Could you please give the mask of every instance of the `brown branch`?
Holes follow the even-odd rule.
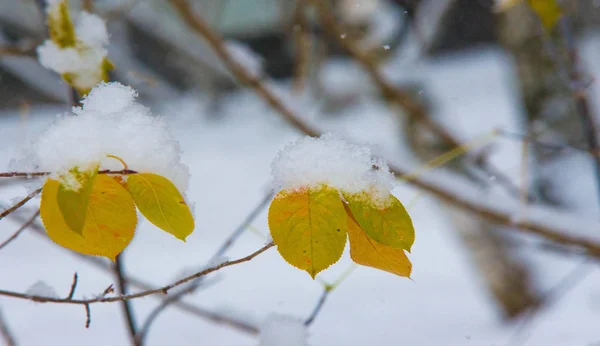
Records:
[[[332,287],[328,286],[323,289],[322,295],[321,295],[309,317],[305,320],[304,325],[307,327],[311,325],[314,321],[322,309],[331,291],[331,288]]]
[[[0,250],[1,250],[14,240],[24,231],[36,220],[39,215],[40,211],[39,212],[39,208],[31,218],[30,218],[20,227],[7,239],[4,242],[0,243]]]
[[[43,303],[56,303],[80,305],[89,305],[99,303],[109,303],[140,298],[160,293],[167,294],[169,290],[199,277],[207,275],[220,269],[249,261],[275,245],[271,242],[253,253],[249,255],[239,259],[231,261],[227,261],[218,265],[208,268],[165,286],[140,292],[133,294],[127,294],[114,297],[100,297],[89,299],[70,299],[47,297],[31,295],[22,293],[4,290],[0,290],[0,296],[5,296],[20,299]]]
[[[232,327],[239,331],[250,334],[256,334],[260,331],[254,326],[241,321],[235,320],[229,317],[204,309],[185,301],[178,301],[174,303],[175,307],[194,316],[212,321],[213,323],[224,324]],[[88,263],[95,267],[108,272],[112,272],[112,267],[105,262],[96,257],[89,256],[71,251],[67,252],[79,259]],[[151,284],[137,278],[129,276],[125,276],[126,281],[131,285],[139,288],[143,290],[149,290],[153,288]],[[42,237],[46,240],[50,241],[42,227],[35,222],[32,226],[33,233]],[[115,291],[112,284],[103,293],[104,296]],[[150,297],[152,297],[164,300],[170,299],[162,295],[155,295]],[[21,217],[17,214],[12,214],[11,217],[16,218]]]
[[[245,70],[244,66],[236,62],[225,47],[221,38],[209,28],[207,24],[201,17],[197,16],[186,0],[171,0],[171,2],[180,15],[189,26],[204,38],[223,63],[240,82],[253,90],[274,109],[278,112],[291,124],[305,133],[311,136],[318,136],[320,132],[302,121],[289,109],[284,105],[282,101],[259,80]]]
[[[295,59],[293,81],[293,88],[296,93],[302,91],[309,66],[312,45],[309,25],[306,16],[307,0],[297,0],[292,29],[295,51]]]
[[[135,318],[133,312],[130,302],[127,300],[122,300],[120,303],[125,317],[128,331],[133,345],[141,346],[142,344],[136,342],[136,338],[137,330],[135,322]],[[123,295],[127,295],[127,285],[126,281],[124,277],[123,254],[119,254],[115,260],[114,267],[114,271],[116,275],[117,279],[117,283],[119,288],[119,294]]]
[[[5,217],[24,205],[30,200],[37,196],[42,190],[43,189],[39,188],[31,193],[20,201],[15,204],[7,209],[0,213],[0,220],[1,220]]]
[[[432,120],[428,115],[423,106],[413,100],[409,94],[398,88],[388,81],[380,71],[372,59],[358,48],[353,42],[344,35],[344,31],[338,24],[330,9],[327,1],[315,0],[311,0],[317,9],[317,11],[321,22],[331,38],[335,40],[339,46],[348,52],[365,70],[379,89],[384,97],[388,100],[398,104],[406,110],[410,116],[421,123],[426,126],[443,139],[450,147],[457,147],[462,144],[456,139],[443,127]]]
[[[516,227],[521,231],[538,235],[554,242],[583,249],[589,256],[600,258],[600,245],[587,239],[564,234],[539,223],[524,221],[515,221],[512,216],[507,213],[470,200],[456,193],[440,187],[420,177],[416,177],[407,182],[424,190],[445,201],[470,212],[484,217],[500,224]],[[235,62],[224,47],[223,42],[206,24],[203,19],[197,16],[185,0],[170,0],[182,17],[196,32],[208,41],[211,46],[235,76],[250,87],[287,120],[299,130],[310,136],[318,137],[320,132],[305,124],[304,121],[277,99],[264,85],[245,70],[243,66]],[[398,176],[408,175],[409,171],[396,166],[390,165],[392,172]],[[320,0],[317,4],[325,4]]]
[[[90,305],[86,303],[87,304],[84,304],[86,315],[86,317],[85,328],[89,328],[89,327],[91,323],[91,312]]]
[[[36,49],[40,42],[29,41],[27,42],[19,43],[12,45],[0,46],[0,56],[16,56],[29,57],[33,58],[36,57]]]
[[[323,26],[326,32],[364,68],[380,91],[382,95],[385,99],[402,107],[408,114],[412,118],[429,129],[436,134],[452,149],[462,146],[461,141],[457,139],[447,130],[431,118],[425,108],[413,99],[410,94],[397,87],[386,79],[370,56],[364,52],[350,39],[345,37],[343,29],[338,25],[327,1],[316,0],[312,0],[317,8],[318,15]],[[468,153],[466,158],[470,158],[474,163],[479,163],[478,167],[491,176],[497,177],[496,182],[504,187],[507,192],[519,197],[519,188],[512,181],[493,165],[486,160],[480,155],[472,156]]]
[[[71,287],[69,293],[67,297],[67,299],[72,299],[74,295],[77,286],[78,280],[78,274],[76,273],[74,273],[73,281],[71,285]]]
[[[0,337],[3,339],[6,346],[16,346],[17,344],[15,339],[13,335],[8,327],[4,318],[3,319],[2,311],[0,311]]]
[[[19,172],[13,171],[15,172],[4,172],[0,173],[0,178],[24,177],[29,178],[33,177],[48,176],[52,174],[52,172]],[[122,170],[101,170],[97,172],[98,174],[121,175],[127,175],[139,173],[137,171],[128,169],[124,169]]]
[[[407,182],[432,194],[440,199],[472,213],[477,214],[497,223],[513,227],[523,232],[535,234],[554,242],[582,249],[589,256],[600,258],[600,244],[587,239],[565,234],[539,223],[524,221],[515,221],[509,213],[478,203],[447,189],[442,188],[420,177],[416,177]],[[268,89],[261,82],[246,71],[244,67],[235,61],[225,48],[222,39],[208,27],[202,18],[197,16],[186,0],[170,0],[188,25],[207,41],[224,63],[239,80],[247,85],[299,130],[309,136],[318,137],[320,132],[307,124],[298,116],[288,108]],[[392,172],[398,176],[408,175],[409,171],[397,166],[390,165]],[[412,111],[423,112],[420,106],[407,103],[410,109],[413,106],[417,107]],[[325,5],[325,1],[317,1],[317,4]],[[374,68],[372,73],[380,74]],[[408,102],[413,102],[410,98]]]
[[[225,254],[227,251],[237,240],[262,211],[267,207],[274,196],[272,192],[265,195],[260,202],[256,205],[236,228],[232,234],[228,237],[207,262],[207,266]],[[136,346],[142,345],[149,331],[151,326],[161,313],[166,310],[169,306],[178,302],[182,297],[195,291],[202,283],[202,277],[191,282],[186,288],[181,290],[172,296],[165,300],[149,314],[136,336],[135,343]]]
[[[7,209],[0,214],[0,221],[5,217],[24,205],[30,200],[37,196],[42,190],[42,188],[39,188],[31,193],[20,201]],[[0,174],[0,178],[24,177],[31,178],[29,177],[46,176],[53,174],[49,172],[5,172]],[[98,174],[122,175],[135,174],[137,173],[137,171],[126,169],[117,171],[103,170],[98,172]]]

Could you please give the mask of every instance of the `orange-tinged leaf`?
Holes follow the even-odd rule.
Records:
[[[412,265],[405,253],[403,249],[394,248],[379,243],[369,237],[353,218],[351,213],[347,208],[348,216],[348,233],[350,245],[350,255],[353,261],[358,264],[386,271],[393,274],[404,277],[409,277],[412,269]]]
[[[411,218],[402,204],[394,196],[390,194],[386,200],[377,203],[366,193],[359,193],[355,194],[344,194],[344,198],[348,202],[347,206],[350,212],[358,224],[370,238],[381,244],[410,251],[412,245],[415,239],[415,233]]]
[[[128,175],[126,186],[141,213],[152,223],[156,226],[165,231],[184,241],[186,237],[192,233],[194,229],[194,220],[190,210],[184,199],[178,190],[171,181],[159,175],[150,173],[140,173]]]
[[[268,218],[270,233],[282,257],[290,264],[309,273],[313,278],[320,272],[339,260],[343,252],[346,241],[347,223],[347,217],[339,194],[336,190],[326,186],[317,188],[280,191],[270,205]]]
[[[82,172],[76,167],[69,171],[66,175],[62,176],[56,197],[59,208],[63,216],[65,221],[71,230],[79,234],[82,234],[87,212],[88,205],[92,191],[94,180],[97,174],[98,166],[91,170]]]
[[[53,241],[62,246],[82,254],[103,256],[112,260],[125,249],[133,237],[137,222],[137,216],[132,198],[129,194],[117,181],[105,175],[98,175],[94,181],[86,215],[86,221],[81,235],[71,230],[65,221],[56,202],[56,198],[60,183],[53,179],[48,179],[43,187],[40,211],[42,220],[48,235]]]

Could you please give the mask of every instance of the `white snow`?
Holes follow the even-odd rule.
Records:
[[[259,338],[260,340],[260,346],[306,346],[307,331],[302,320],[291,316],[276,314],[270,314],[261,325]]]
[[[351,144],[338,135],[332,134],[326,134],[319,138],[304,137],[285,146],[278,154],[272,164],[273,185],[275,190],[282,190],[305,188],[313,188],[325,184],[344,192],[353,193],[367,192],[375,203],[384,202],[390,194],[394,181],[393,175],[389,171],[387,164],[382,160],[373,156],[370,147],[363,145]],[[373,169],[375,165],[379,169]]]
[[[181,161],[179,144],[172,135],[168,127],[161,118],[152,116],[150,110],[136,102],[137,93],[129,87],[116,83],[102,83],[92,90],[82,102],[82,107],[73,107],[73,114],[66,114],[58,117],[56,121],[34,139],[22,158],[15,161],[12,169],[22,171],[43,171],[63,173],[76,166],[83,168],[100,163],[100,169],[121,170],[124,166],[117,160],[106,156],[113,155],[123,159],[130,169],[140,172],[150,172],[164,176],[172,181],[183,194],[186,190],[189,176],[188,169]]]
[[[262,76],[263,72],[263,61],[261,57],[254,52],[247,46],[237,41],[229,40],[225,42],[225,46],[228,51],[232,56],[236,62],[243,66],[246,71],[250,73],[253,77],[258,78]]]
[[[308,329],[310,345],[446,345],[450,346],[506,345],[520,324],[503,324],[471,261],[439,203],[426,195],[409,208],[418,236],[410,258],[414,264],[413,283],[370,268],[358,267],[329,297],[314,324]],[[247,90],[226,96],[217,115],[205,96],[195,92],[182,100],[157,100],[154,111],[164,115],[184,150],[183,157],[193,171],[188,197],[199,205],[197,212],[198,227],[185,244],[154,228],[149,222],[142,223],[125,256],[127,273],[159,287],[172,282],[181,267],[205,263],[266,192],[262,189],[270,175],[269,165],[278,149],[299,136]],[[514,120],[519,118],[518,90],[511,78],[510,61],[499,51],[477,52],[434,61],[425,59],[417,66],[400,64],[389,73],[423,81],[424,94],[431,97],[436,115],[467,141],[497,127],[523,133]],[[218,281],[184,300],[222,315],[222,305],[233,307],[233,318],[252,324],[274,314],[308,317],[322,292],[322,286],[283,261],[277,252],[270,249],[251,261],[222,270]],[[129,342],[120,304],[93,304],[91,328],[84,328],[85,314],[81,307],[62,304],[38,304],[0,296],[5,319],[20,345],[123,345]],[[27,231],[0,252],[0,261],[19,265],[0,265],[0,288],[21,292],[38,279],[67,291],[74,271],[79,273],[78,296],[93,296],[115,282],[113,273],[100,270],[52,243],[46,237]],[[539,311],[526,345],[569,346],[599,343],[597,321],[600,315],[600,272],[596,269],[560,300]],[[407,151],[398,115],[380,102],[360,100],[358,104],[334,116],[307,109],[294,109],[322,128],[344,134],[347,138],[377,144],[389,159],[414,168],[417,164]],[[148,345],[193,345],[201,341],[214,346],[257,346],[259,335],[246,334],[230,326],[198,318],[174,306],[155,322],[148,337]],[[6,164],[24,138],[29,139],[53,121],[57,108],[33,107],[28,118],[20,118],[16,109],[1,113],[0,167],[7,172]],[[579,259],[543,252],[525,242],[517,243],[535,259],[536,281],[545,292],[581,263]],[[598,233],[598,218],[590,220],[572,211],[555,214],[556,209],[544,208],[544,213],[529,207],[523,220],[544,221],[560,231],[580,232],[591,238]],[[436,182],[474,202],[497,208],[509,199],[482,191],[443,172],[426,176],[430,184]],[[519,143],[497,139],[493,159],[500,168],[516,168],[511,177],[518,177]],[[235,259],[248,255],[265,244],[251,232],[245,232],[227,255]],[[159,302],[159,295],[131,301],[140,324]],[[332,283],[351,263],[347,254],[320,278]],[[1,184],[0,199],[6,206],[11,197],[25,195],[20,184]],[[393,189],[400,200],[412,200],[419,190],[404,184]],[[8,235],[20,225],[11,216],[0,221],[0,234]],[[252,224],[265,235],[268,231],[266,210]],[[598,45],[589,51],[589,60],[599,74]],[[29,218],[37,204],[31,201],[19,215]],[[518,211],[518,203],[505,206],[507,211]],[[579,182],[582,176],[564,177]],[[364,83],[365,79],[356,79],[353,83]],[[574,170],[583,174],[585,166]]]
[[[53,287],[43,281],[37,281],[31,286],[27,289],[26,294],[32,296],[39,296],[49,298],[57,298],[59,297]]]
[[[76,38],[76,45],[73,47],[68,47],[64,48],[60,47],[52,40],[48,39],[38,47],[37,51],[39,61],[41,65],[60,74],[70,73],[74,79],[74,84],[81,89],[89,89],[95,86],[103,77],[103,73],[102,66],[108,54],[107,46],[108,44],[108,34],[104,20],[96,15],[81,11],[72,15],[74,23]],[[48,12],[50,16],[52,8],[50,6]]]

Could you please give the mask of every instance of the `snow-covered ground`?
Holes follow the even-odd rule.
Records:
[[[505,345],[516,333],[518,325],[503,325],[444,213],[432,199],[426,196],[412,203],[418,191],[404,184],[394,191],[397,197],[410,207],[417,235],[410,257],[413,263],[412,281],[370,268],[359,267],[330,295],[322,311],[308,331],[308,345]],[[243,92],[227,97],[216,111],[207,100],[196,94],[152,105],[154,113],[163,115],[182,145],[184,162],[191,167],[189,200],[195,204],[196,230],[184,244],[143,220],[125,256],[127,273],[158,285],[170,283],[182,273],[204,265],[215,250],[268,191],[271,161],[280,148],[300,136],[250,93]],[[440,117],[465,139],[474,138],[498,127],[519,131],[518,100],[509,60],[497,51],[483,50],[452,58],[424,62],[411,69],[411,78],[421,80]],[[260,326],[268,319],[267,328],[273,328],[271,314],[282,314],[304,319],[309,315],[322,291],[322,285],[286,262],[272,249],[249,262],[224,269],[215,274],[220,281],[186,299],[209,309],[233,315]],[[0,308],[20,345],[125,345],[129,343],[119,304],[96,304],[91,306],[91,327],[85,330],[85,310],[80,306],[43,304],[0,297]],[[67,295],[74,271],[80,275],[76,297],[90,297],[103,291],[115,279],[32,232],[26,232],[0,253],[0,288],[24,292],[41,279],[60,294]],[[600,317],[600,273],[593,266],[590,274],[564,298],[542,312],[528,333],[527,345],[571,346],[597,344],[600,340],[597,322]],[[366,101],[333,117],[323,118],[315,101],[292,99],[287,100],[307,118],[330,131],[339,131],[356,140],[371,142],[399,162],[414,160],[404,147],[396,115],[383,106]],[[148,340],[150,345],[259,345],[258,337],[246,335],[228,327],[207,322],[171,308],[153,325]],[[68,109],[42,107],[32,109],[27,117],[19,116],[18,111],[0,115],[0,171],[6,171],[10,161],[31,138],[53,120],[54,115]],[[581,263],[578,259],[557,259],[554,255],[534,253],[530,256],[540,270],[537,278],[544,287],[549,288]],[[517,178],[520,159],[519,143],[498,139],[494,162]],[[266,240],[248,230],[226,256],[233,259],[247,255],[263,245]],[[132,301],[139,323],[160,301],[152,296]],[[318,276],[331,283],[352,264],[346,252],[341,261]],[[26,193],[25,188],[0,185],[0,199],[5,205]],[[13,232],[19,224],[8,218],[0,222],[0,241]],[[252,226],[266,236],[268,231],[265,210]],[[600,53],[593,41],[586,49],[589,62]],[[293,334],[302,334],[296,326],[284,325]],[[38,201],[34,201],[26,209],[30,214]]]

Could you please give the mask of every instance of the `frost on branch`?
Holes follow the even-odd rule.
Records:
[[[99,16],[82,11],[77,13],[71,18],[66,0],[59,1],[53,0],[48,3],[47,9],[48,27],[50,34],[50,38],[37,48],[39,62],[45,67],[58,73],[70,85],[77,89],[81,94],[85,94],[101,81],[106,81],[108,71],[113,67],[107,58],[107,47],[109,40],[105,22]]]
[[[188,168],[180,161],[180,149],[163,120],[150,114],[149,110],[136,102],[137,93],[132,89],[117,83],[101,83],[90,92],[82,102],[82,106],[73,108],[73,114],[62,115],[33,141],[27,151],[25,158],[13,164],[15,170],[52,172],[44,183],[40,209],[41,217],[49,237],[60,245],[83,254],[104,256],[113,259],[127,246],[133,237],[137,222],[135,207],[154,225],[179,239],[183,240],[194,231],[194,221],[184,196],[189,176]],[[102,171],[114,171],[110,174],[102,174]]]
[[[270,314],[266,319],[261,326],[259,338],[260,338],[260,346],[306,346],[307,332],[303,321],[293,317],[284,315]]]
[[[351,144],[336,135],[326,135],[320,138],[306,137],[288,145],[281,151],[272,163],[273,186],[278,193],[269,208],[269,227],[271,235],[281,256],[290,264],[309,273],[313,277],[339,260],[349,236],[351,258],[358,264],[377,268],[401,276],[409,277],[412,267],[404,251],[410,251],[415,237],[411,219],[401,203],[390,193],[395,181],[386,163],[372,155],[368,147]]]

